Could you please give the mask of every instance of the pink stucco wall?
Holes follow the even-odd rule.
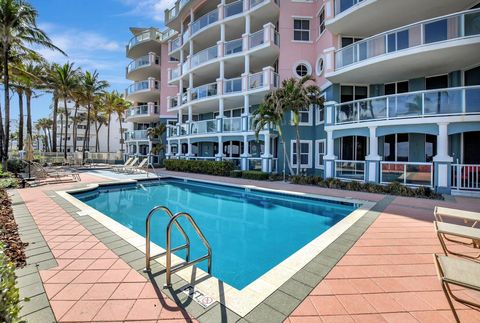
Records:
[[[179,62],[170,62],[168,54],[168,42],[166,42],[161,44],[161,69],[160,82],[161,86],[160,105],[160,113],[162,117],[166,115],[175,117],[175,113],[167,112],[167,96],[175,96],[178,92],[178,87],[175,85],[168,85],[168,68],[175,68]]]

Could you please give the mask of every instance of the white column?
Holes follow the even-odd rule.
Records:
[[[453,158],[448,155],[448,123],[439,123],[438,125],[439,133],[437,137],[437,155],[432,159],[435,161],[447,161],[452,162]]]
[[[220,98],[219,101],[219,115],[216,117],[217,121],[217,132],[223,132],[223,127],[224,109],[224,98]]]
[[[190,124],[193,120],[192,111],[192,107],[190,104],[188,107],[188,121]]]
[[[332,178],[334,177],[335,169],[335,161],[337,158],[334,153],[334,144],[333,131],[331,130],[326,130],[327,134],[327,142],[326,140],[327,148],[327,153],[324,157],[324,177],[327,178]]]
[[[193,156],[192,149],[191,139],[189,138],[188,137],[187,144],[187,157],[191,157]]]
[[[451,172],[450,167],[453,161],[452,157],[448,155],[448,122],[438,123],[437,148],[437,155],[433,157],[434,164],[434,168],[435,168],[433,173],[435,177],[433,183],[437,192],[444,193],[450,193],[451,185],[449,176]]]
[[[251,18],[250,14],[249,14],[245,16],[245,33],[250,34],[251,32]]]
[[[269,133],[264,134],[264,153],[262,156],[262,171],[265,172],[271,172],[271,162],[272,158],[271,149],[271,138]]]
[[[246,94],[244,96],[244,111],[242,115],[242,131],[248,131],[249,129],[248,121],[250,116],[250,109],[249,96],[250,95]]]
[[[241,169],[244,170],[248,170],[248,159],[249,155],[248,144],[249,144],[248,139],[246,135],[244,135],[243,138],[243,152],[241,155]]]
[[[218,161],[222,160],[222,157],[224,157],[223,150],[223,140],[221,136],[218,136],[218,152],[215,156]]]
[[[365,180],[368,182],[379,182],[380,162],[382,158],[378,153],[378,138],[376,134],[377,126],[369,127],[369,154],[365,158],[365,170],[366,174]]]

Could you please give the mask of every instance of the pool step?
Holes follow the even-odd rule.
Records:
[[[210,244],[193,218],[189,213],[183,212],[179,212],[174,215],[166,206],[156,206],[148,213],[146,221],[146,264],[145,271],[151,271],[150,263],[151,261],[160,257],[166,255],[166,283],[165,287],[170,288],[171,286],[171,275],[174,273],[205,260],[208,260],[208,273],[211,274],[211,258],[212,254]],[[168,215],[170,219],[166,229],[166,251],[160,254],[153,256],[150,255],[150,227],[151,217],[158,211],[162,211]],[[181,217],[187,218],[207,249],[207,254],[196,259],[190,261],[190,239],[178,221]],[[171,242],[171,230],[173,225],[175,225],[183,236],[186,241],[184,245],[178,246],[172,249]],[[172,267],[171,262],[171,256],[172,252],[176,251],[186,249],[186,261]]]

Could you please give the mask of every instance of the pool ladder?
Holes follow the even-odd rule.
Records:
[[[146,221],[146,264],[145,271],[151,271],[150,261],[166,255],[166,283],[165,287],[170,288],[171,286],[171,275],[181,270],[205,260],[208,260],[208,273],[211,274],[211,256],[212,254],[210,245],[193,218],[189,213],[183,212],[179,212],[174,215],[166,206],[155,206],[148,214]],[[150,224],[152,216],[158,211],[163,211],[171,218],[166,229],[166,251],[157,255],[153,256],[150,255]],[[196,259],[190,261],[190,239],[177,220],[182,217],[187,218],[193,227],[207,249],[207,254]],[[171,230],[174,224],[185,239],[185,244],[172,248],[171,245]],[[171,262],[172,252],[176,251],[186,249],[186,261],[172,267]]]

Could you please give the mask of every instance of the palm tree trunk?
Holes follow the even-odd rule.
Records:
[[[86,155],[86,151],[87,137],[89,137],[90,121],[90,113],[91,107],[90,103],[88,103],[87,108],[87,123],[86,127],[85,132],[83,143],[82,160],[82,165],[85,161]]]
[[[63,133],[63,114],[61,114],[60,117],[60,138],[59,142],[60,144],[59,143],[60,152],[62,151],[62,147]],[[54,135],[54,142],[58,141],[57,140],[57,139]]]
[[[296,165],[297,171],[297,175],[300,175],[301,165],[301,155],[300,136],[299,129],[298,125],[295,125],[296,131],[296,147],[297,163],[297,167]]]
[[[111,116],[110,112],[108,116],[108,120],[107,137],[107,156],[109,156],[110,150],[110,124],[111,120]]]
[[[73,121],[73,151],[75,154],[77,147],[77,116],[79,104],[76,101],[75,106]]]
[[[0,163],[2,163],[3,159],[3,151],[4,133],[4,128],[3,123],[2,110],[0,105]]]
[[[23,89],[19,88],[17,89],[19,108],[19,116],[18,143],[18,151],[23,150],[23,146],[24,146],[23,142],[24,134],[23,132],[24,128],[24,121],[23,100]]]
[[[65,117],[65,130],[64,147],[64,158],[67,159],[67,150],[68,132],[68,115],[67,100],[68,99],[64,98]]]
[[[46,128],[43,128],[44,136],[44,142],[45,148],[44,146],[44,151],[48,151],[48,137],[47,133]]]
[[[281,128],[278,126],[277,128],[279,135],[283,148],[285,161],[286,161],[290,174],[290,175],[294,175],[294,174],[290,160],[287,153],[286,145]]]
[[[58,99],[55,93],[54,96],[53,115],[53,120],[52,133],[51,135],[55,140],[52,141],[52,147],[51,145],[52,151],[53,152],[57,152],[57,125],[58,105]]]
[[[121,115],[118,116],[120,128],[121,139],[120,137],[121,148],[121,152],[123,155],[124,149],[124,137],[122,124],[122,120]],[[123,156],[122,157],[123,159]]]
[[[7,163],[9,147],[10,127],[10,100],[9,85],[10,87],[9,80],[9,45],[4,42],[3,45],[3,72],[4,94],[5,121],[4,129],[5,127],[4,140],[4,150],[2,158],[2,164],[4,169],[8,168],[7,167]]]
[[[27,118],[27,134],[31,136],[31,137],[33,136],[32,129],[32,125],[31,106],[31,94],[32,94],[30,89],[27,89],[25,93],[26,97]]]

